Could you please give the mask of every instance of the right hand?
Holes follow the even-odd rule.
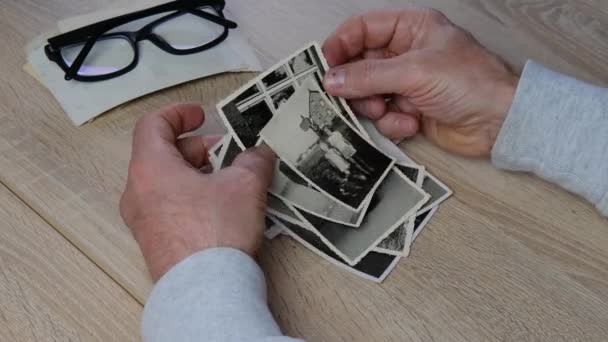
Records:
[[[421,129],[429,140],[448,151],[466,156],[477,157],[489,157],[496,138],[512,102],[518,78],[501,59],[484,48],[469,33],[454,25],[440,12],[430,9],[411,10],[374,12],[351,18],[342,25],[324,42],[323,51],[331,67],[324,81],[324,86],[331,95],[349,98],[356,112],[372,119],[381,133],[394,140],[401,140],[414,135]]]

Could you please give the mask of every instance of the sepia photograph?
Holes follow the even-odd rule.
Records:
[[[311,214],[325,219],[331,221],[354,227],[358,227],[366,213],[370,200],[368,199],[362,209],[358,211],[351,209],[323,194],[310,185],[306,180],[296,173],[287,165],[278,159],[275,163],[274,177],[269,190],[270,193],[293,205],[295,207]]]
[[[373,146],[353,129],[335,109],[314,82],[305,82],[291,97],[261,131],[260,135],[264,142],[270,146],[281,159],[319,191],[355,210],[360,210],[364,205],[365,200],[377,187],[390,170],[394,161]]]
[[[452,195],[452,191],[443,183],[429,173],[425,171],[424,178],[421,186],[423,190],[431,196],[428,202],[424,207],[420,209],[420,213],[430,210],[432,208],[436,207]]]
[[[436,206],[417,215],[415,219],[414,226],[412,241],[413,242],[423,230],[430,221],[430,220],[434,214],[435,214],[439,207]]]
[[[410,218],[402,225],[401,225],[378,244],[373,250],[377,252],[408,257],[410,246],[413,240],[414,218]]]
[[[283,230],[287,232],[291,237],[324,259],[341,268],[363,278],[378,282],[382,282],[395,267],[400,258],[399,256],[392,255],[373,252],[369,253],[356,264],[352,266],[349,265],[327,246],[323,242],[320,237],[312,231],[301,226],[277,219],[278,223],[283,224]]]
[[[231,95],[218,103],[217,110],[230,132],[236,139],[237,144],[244,149],[254,146],[258,139],[259,132],[281,106],[305,80],[311,79],[323,89],[322,81],[328,66],[317,43],[310,43],[290,56],[281,61],[259,76],[250,81]],[[360,133],[366,138],[369,138],[367,134],[344,99],[332,97],[322,90],[347,121]]]
[[[317,233],[328,246],[350,265],[354,265],[379,243],[407,220],[414,215],[419,208],[427,201],[429,196],[408,179],[407,179],[398,169],[393,168],[382,184],[378,188],[373,197],[366,215],[359,228],[354,229],[347,226],[321,219],[292,207],[301,220]]]

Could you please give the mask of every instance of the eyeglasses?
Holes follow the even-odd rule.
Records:
[[[139,58],[138,42],[147,40],[168,53],[176,55],[184,55],[196,53],[212,48],[227,38],[229,30],[237,27],[236,23],[225,18],[223,12],[225,0],[178,0],[99,22],[50,38],[45,48],[45,53],[48,59],[56,63],[65,73],[65,80],[76,80],[85,82],[100,81],[118,77],[132,70],[137,66]],[[148,20],[141,29],[134,31],[118,31],[123,28],[136,25],[139,20]]]

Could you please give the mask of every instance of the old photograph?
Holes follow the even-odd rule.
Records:
[[[378,244],[373,250],[377,252],[408,257],[410,246],[413,240],[414,218],[410,218],[402,225],[401,225]]]
[[[271,240],[273,239],[283,232],[283,225],[277,223],[272,219],[273,217],[272,215],[268,215],[266,216],[265,217],[265,227],[264,234],[265,238]]]
[[[443,183],[429,173],[425,171],[425,175],[422,184],[422,189],[431,196],[427,204],[422,208],[420,210],[421,213],[429,210],[432,208],[436,207],[452,195],[452,191]]]
[[[358,225],[364,217],[366,207],[359,212],[353,211],[338,203],[330,199],[316,190],[300,177],[295,174],[288,178],[285,173],[289,174],[291,170],[288,166],[277,160],[275,166],[274,178],[268,194],[268,212],[285,220],[302,224],[293,212],[283,201],[288,200],[293,204],[312,214],[323,217],[329,220],[354,226]],[[225,144],[221,157],[217,162],[219,168],[225,168],[231,165],[234,160],[242,150],[236,143],[234,139],[230,138],[223,143]],[[295,178],[295,182],[290,180]]]
[[[211,158],[211,156],[212,156],[219,159],[221,151],[224,145],[225,141],[227,141],[228,137],[229,136],[223,136],[219,141],[214,144],[208,152]]]
[[[285,203],[282,199],[268,192],[267,203],[267,209],[268,213],[287,221],[297,224],[303,224],[298,217]]]
[[[275,168],[274,177],[269,192],[294,206],[299,209],[330,221],[339,223],[354,227],[358,227],[366,213],[370,200],[368,199],[362,209],[358,211],[351,209],[323,194],[310,185],[306,180],[296,173],[287,165],[279,160],[275,161]]]
[[[421,186],[424,179],[424,167],[416,165],[408,165],[396,162],[395,167],[399,169],[406,177],[419,186]]]
[[[231,138],[226,142],[225,143],[226,146],[222,154],[222,158],[219,164],[221,168],[225,168],[231,165],[239,154],[242,152],[241,148],[236,144],[235,140]]]
[[[393,269],[401,257],[385,254],[374,252],[369,253],[356,264],[352,266],[349,265],[329,247],[323,243],[320,237],[312,231],[298,225],[284,221],[278,220],[284,226],[283,228],[290,236],[321,257],[339,267],[361,277],[378,282],[382,282]]]
[[[381,241],[406,221],[410,217],[427,201],[429,196],[408,179],[397,169],[393,168],[382,184],[378,188],[374,195],[367,213],[359,228],[355,229],[322,219],[293,208],[297,215],[312,229],[316,232],[327,245],[350,265],[354,265]]]
[[[259,132],[285,101],[289,98],[305,79],[312,79],[323,89],[322,81],[328,66],[317,43],[311,43],[275,65],[268,70],[252,80],[217,105],[218,112],[231,134],[235,136],[237,144],[243,148],[254,146],[258,139]],[[329,96],[331,101],[340,112],[349,122],[356,129],[367,138],[367,134],[363,129],[345,100]]]
[[[412,241],[414,241],[424,229],[438,209],[438,207],[436,206],[417,215],[414,223],[414,227]]]
[[[363,207],[365,200],[376,188],[392,167],[394,160],[377,149],[354,130],[335,109],[321,92],[317,85],[311,82],[305,82],[280,109],[278,113],[266,125],[260,133],[261,138],[268,144],[283,161],[318,190],[338,201],[355,210],[359,210]]]

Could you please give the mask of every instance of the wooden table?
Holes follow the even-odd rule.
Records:
[[[314,340],[379,341],[606,341],[608,337],[608,221],[600,217],[588,203],[532,176],[497,171],[487,162],[451,156],[418,137],[402,147],[452,188],[456,195],[443,205],[426,231],[419,237],[410,258],[402,260],[391,276],[380,286],[342,272],[284,236],[265,245],[259,259],[267,274],[271,307],[285,333]],[[139,314],[152,285],[135,242],[119,217],[117,203],[124,185],[130,151],[131,131],[136,120],[145,112],[175,101],[198,100],[209,108],[253,75],[249,74],[221,75],[165,90],[124,105],[80,128],[73,127],[50,93],[22,70],[25,43],[51,27],[56,20],[116,5],[129,1],[3,0],[0,15],[1,50],[0,55],[0,334],[2,341],[80,340],[85,341],[138,340]],[[554,68],[601,85],[608,83],[608,2],[601,0],[419,0],[418,4],[440,8],[455,22],[473,32],[479,40],[519,69],[529,57]],[[321,40],[348,16],[373,8],[400,8],[408,2],[395,0],[267,1],[229,0],[228,9],[267,66],[310,40]]]

